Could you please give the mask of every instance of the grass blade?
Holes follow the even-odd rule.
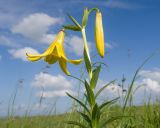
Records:
[[[101,69],[101,65],[99,66],[93,71],[93,75],[91,80],[90,83],[91,88],[94,89],[96,87],[99,76],[100,71]]]
[[[87,97],[89,98],[87,98],[90,105],[91,108],[92,106],[92,109],[95,104],[95,100],[94,93],[91,88],[87,82],[86,80],[85,82],[85,86],[87,93]]]
[[[87,128],[87,127],[80,123],[75,121],[67,121],[64,123],[75,125],[80,127],[81,128]]]
[[[89,110],[84,103],[79,100],[76,98],[72,96],[68,93],[66,92],[67,95],[74,100],[80,104],[88,113],[90,116],[90,111]]]
[[[114,80],[104,86],[96,93],[95,97],[97,98],[103,90],[111,84],[112,84],[116,81]]]
[[[100,110],[104,108],[106,105],[113,104],[119,99],[119,98],[119,97],[112,100],[104,102],[103,104],[99,106]]]
[[[76,19],[69,14],[67,14],[74,24],[80,29],[81,29],[81,27],[79,23],[78,23]]]

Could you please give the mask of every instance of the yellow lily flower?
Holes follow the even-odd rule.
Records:
[[[96,11],[96,15],[95,26],[95,39],[96,45],[98,52],[101,57],[104,57],[104,51],[105,53],[104,48],[104,35],[103,28],[102,19],[102,15],[100,11]]]
[[[67,62],[69,62],[73,64],[77,64],[76,65],[81,63],[82,61],[82,59],[76,60],[70,60],[66,57],[63,46],[65,34],[64,30],[61,30],[58,34],[55,39],[44,53],[38,55],[34,55],[28,54],[26,53],[28,60],[32,61],[36,61],[42,59],[40,58],[44,58],[44,62],[45,61],[49,64],[53,64],[58,61],[61,68],[63,72],[67,75],[69,75],[70,74],[68,70],[67,69]]]

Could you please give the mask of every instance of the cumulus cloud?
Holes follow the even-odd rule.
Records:
[[[154,70],[142,70],[139,74],[139,75],[141,79],[137,80],[135,84],[134,88],[138,88],[138,91],[137,89],[134,96],[136,100],[135,101],[135,102],[140,103],[144,101],[144,99],[147,103],[148,99],[148,96],[151,103],[152,102],[156,101],[157,97],[159,100],[160,92],[160,70],[158,69]]]
[[[84,46],[83,39],[81,37],[77,36],[69,36],[71,37],[67,37],[66,40],[65,39],[67,45],[64,46],[69,50],[67,51],[73,52],[78,56],[82,56],[83,54]],[[96,49],[96,46],[94,42],[92,42],[88,41],[88,45],[89,45],[90,52],[95,51],[92,49]],[[114,48],[113,47],[110,43],[105,43],[105,48],[110,49]]]
[[[1,35],[0,38],[0,45],[2,45],[10,47],[19,47],[20,45],[16,43],[15,42],[10,40],[10,39],[5,36]]]
[[[83,39],[77,36],[74,36],[66,38],[66,42],[67,42],[66,48],[69,49],[70,52],[74,52],[77,56],[81,56],[83,53],[84,46],[83,41]]]
[[[55,36],[47,33],[49,31],[49,27],[56,24],[62,23],[63,19],[55,17],[52,17],[44,13],[35,13],[33,14],[32,14],[24,18],[24,19],[14,26],[13,25],[12,31],[13,33],[17,33],[21,34],[26,37],[39,42],[44,43],[50,43],[53,39],[54,37]]]
[[[36,94],[38,97],[48,98],[57,97],[65,97],[66,96],[66,92],[67,92],[73,95],[74,94],[75,94],[72,90],[62,89],[64,90],[59,90],[47,91],[43,91],[45,92],[41,91]]]
[[[156,101],[157,97],[159,100],[160,92],[160,70],[158,69],[154,70],[142,70],[139,74],[139,75],[141,79],[136,80],[133,86],[133,90],[132,90],[134,93],[133,98],[133,102],[136,104],[143,104],[145,100],[146,102],[148,101],[148,97],[150,97],[151,102],[152,102]],[[128,87],[126,88],[124,88],[126,91],[125,90],[124,92],[122,87],[115,83],[110,85],[105,89],[101,95],[103,97],[108,97],[110,99],[116,97],[123,97],[125,95]],[[106,85],[107,82],[103,81],[104,80],[99,80],[98,82],[97,89],[98,89],[103,86]]]
[[[42,88],[45,90],[41,91],[38,91],[36,94],[36,96],[45,98],[58,97],[62,97],[66,96],[66,92],[68,92],[72,94],[74,94],[74,92],[72,90],[72,82],[66,79],[64,76],[60,75],[54,76],[47,73],[40,72],[40,73],[35,75],[33,80],[32,81],[31,85],[34,87],[38,88]]]
[[[64,46],[69,50],[67,51],[73,52],[78,56],[82,56],[83,54],[84,46],[83,39],[81,37],[77,36],[71,36],[66,38],[66,44],[68,45]],[[89,42],[88,43],[90,50],[91,51],[92,44],[93,43]]]
[[[142,80],[138,82],[143,85],[144,85],[144,88],[149,92],[153,94],[153,95],[158,94],[160,93],[160,70],[158,69],[154,70],[142,70],[139,74],[142,78]]]
[[[141,76],[145,78],[149,78],[156,81],[160,82],[160,72],[157,68],[157,70],[143,70],[138,74]]]
[[[25,48],[15,49],[11,49],[7,51],[12,55],[13,58],[17,59],[21,59],[23,61],[28,61],[26,55],[27,51],[28,53],[39,54],[38,51],[30,47],[23,47]]]
[[[138,82],[143,85],[144,85],[144,88],[149,92],[153,94],[151,95],[155,95],[160,93],[160,70],[158,69],[154,70],[142,70],[139,74],[142,78],[142,80]]]
[[[35,75],[35,76],[32,82],[32,86],[37,87],[39,87],[48,88],[48,87],[56,89],[69,89],[71,86],[71,82],[67,80],[64,76],[60,75],[55,76],[45,73],[41,72],[41,73]]]
[[[154,93],[160,93],[160,83],[158,81],[148,78],[144,78],[142,81],[142,83],[145,87],[147,90],[148,91],[152,91]]]

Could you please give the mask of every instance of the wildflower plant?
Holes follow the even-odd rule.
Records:
[[[66,75],[70,75],[70,74],[66,67],[68,62],[75,64],[80,64],[83,60],[85,64],[86,72],[87,70],[88,77],[86,80],[82,80],[78,78],[84,84],[85,88],[85,92],[86,102],[82,101],[68,93],[67,94],[67,95],[78,103],[83,109],[83,111],[78,111],[78,112],[81,116],[83,119],[83,121],[67,121],[68,124],[70,124],[78,126],[82,128],[102,128],[106,126],[109,123],[119,118],[118,116],[109,118],[106,120],[102,120],[103,111],[105,107],[114,103],[118,98],[108,101],[103,102],[105,103],[99,104],[98,105],[97,98],[108,85],[113,84],[114,81],[111,82],[107,84],[100,89],[96,92],[95,91],[99,77],[99,76],[101,69],[101,63],[97,66],[95,67],[91,60],[91,58],[87,41],[86,33],[85,31],[87,24],[89,16],[91,13],[95,13],[95,36],[94,34],[97,50],[99,55],[103,58],[105,54],[104,41],[104,36],[102,19],[102,15],[99,9],[98,8],[94,8],[90,9],[85,8],[84,11],[81,26],[79,23],[76,19],[69,14],[68,15],[71,20],[73,23],[73,25],[64,25],[63,28],[58,34],[56,38],[53,42],[45,52],[39,55],[32,55],[27,53],[27,58],[31,61],[36,61],[40,59],[44,58],[44,61],[48,62],[49,64],[53,64],[57,61],[58,61],[61,68]],[[67,59],[66,55],[65,55],[63,47],[64,37],[65,30],[77,31],[82,33],[83,42],[84,44],[83,59],[75,60],[71,60]]]

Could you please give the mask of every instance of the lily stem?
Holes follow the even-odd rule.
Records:
[[[91,62],[89,50],[86,36],[85,29],[86,28],[82,28],[82,30],[81,30],[84,44],[84,50],[86,51],[88,59],[91,65]],[[92,68],[90,72],[87,73],[89,73],[89,77],[91,80],[92,76]]]

